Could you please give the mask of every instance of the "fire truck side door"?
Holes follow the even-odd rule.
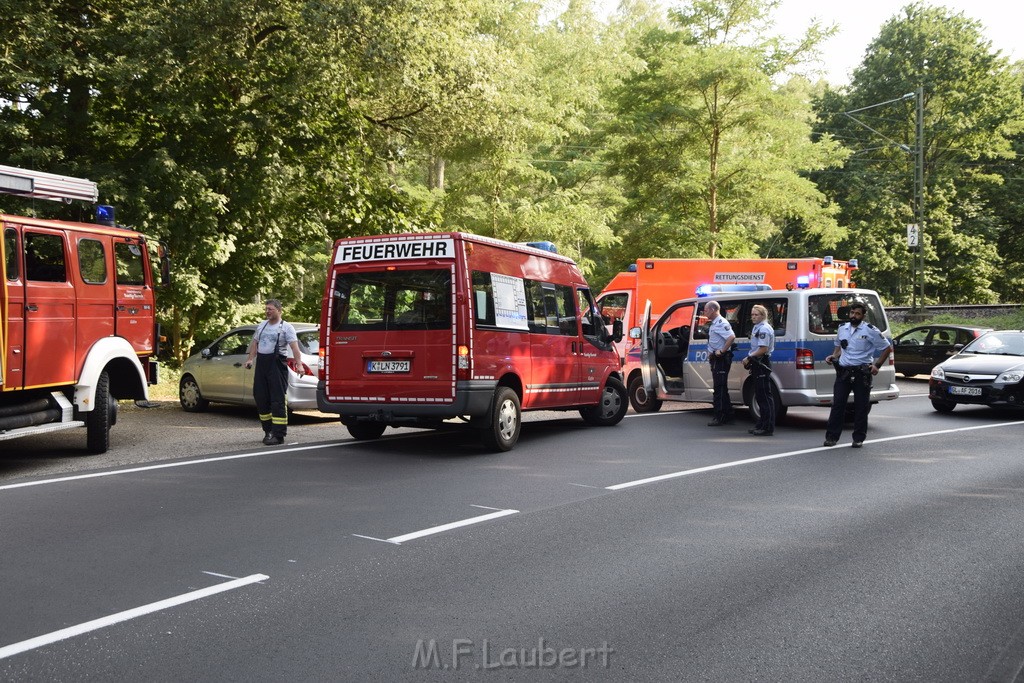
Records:
[[[75,361],[76,332],[75,289],[69,278],[68,246],[62,232],[40,228],[24,230],[23,236],[25,293],[24,310],[25,336],[23,369],[25,389],[76,383]]]
[[[115,333],[129,342],[137,352],[150,352],[154,347],[154,299],[152,287],[147,283],[148,270],[144,256],[145,246],[137,241],[126,238],[114,238],[115,267],[116,271]]]
[[[0,379],[0,390],[20,389],[23,385],[24,329],[25,298],[20,238],[17,229],[7,224],[4,228],[3,244],[4,256],[3,260],[4,282],[0,282],[0,287],[6,284],[6,298],[0,301]]]

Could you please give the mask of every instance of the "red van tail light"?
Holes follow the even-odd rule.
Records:
[[[812,349],[800,348],[796,348],[796,368],[802,370],[814,370],[814,355]]]
[[[470,363],[469,350],[468,346],[463,345],[459,345],[457,349],[457,379],[462,380],[468,380],[470,377]]]
[[[318,351],[318,379],[322,381],[326,381],[325,372],[325,349],[321,346]]]

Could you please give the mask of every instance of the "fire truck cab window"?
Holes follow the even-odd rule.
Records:
[[[81,239],[78,244],[78,257],[80,274],[84,282],[88,284],[104,284],[107,280],[107,266],[104,246],[100,241],[91,239]]]
[[[6,276],[7,280],[12,281],[18,280],[20,274],[16,232],[12,229],[8,228],[5,232],[4,239],[5,267]]]
[[[134,285],[139,286],[144,284],[144,269],[141,249],[138,245],[119,241],[115,246],[117,276],[116,280],[118,285]]]
[[[25,251],[25,274],[27,280],[42,282],[67,282],[64,246],[62,237],[58,235],[42,234],[26,232],[24,237]]]

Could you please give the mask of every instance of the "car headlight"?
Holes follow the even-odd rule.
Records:
[[[940,365],[936,365],[932,370],[931,374],[931,378],[939,380],[944,380],[944,370]]]
[[[1000,384],[1011,384],[1020,382],[1024,377],[1024,370],[1015,370],[1002,373],[996,378],[995,383]]]

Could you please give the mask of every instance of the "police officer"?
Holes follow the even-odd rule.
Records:
[[[754,428],[748,432],[756,436],[773,436],[776,416],[772,387],[770,354],[774,350],[775,338],[774,330],[769,322],[767,309],[758,303],[751,308],[751,321],[755,324],[750,335],[751,345],[749,353],[742,361],[743,367],[748,369],[751,374],[754,385],[754,397],[758,407],[759,415]]]
[[[288,384],[287,351],[291,350],[295,363],[297,374],[301,377],[305,372],[294,326],[282,320],[282,303],[276,299],[268,299],[265,308],[266,320],[258,326],[249,346],[245,369],[252,368],[254,359],[256,366],[253,385],[253,395],[265,435],[263,441],[264,445],[278,445],[283,443],[287,429],[287,416],[286,393]]]
[[[853,303],[850,308],[850,321],[839,328],[833,353],[825,358],[827,363],[837,363],[837,373],[831,410],[826,429],[824,446],[835,446],[841,436],[847,402],[851,389],[854,395],[853,448],[861,448],[866,436],[872,383],[873,378],[892,351],[891,343],[876,327],[864,321],[866,306],[861,303]],[[879,354],[877,360],[873,360],[875,353]]]
[[[707,426],[718,426],[733,422],[733,410],[728,393],[728,377],[733,356],[732,347],[735,337],[730,324],[720,313],[720,304],[715,301],[708,301],[704,307],[704,314],[709,318],[708,339],[708,354],[713,380],[713,402],[714,416]]]

